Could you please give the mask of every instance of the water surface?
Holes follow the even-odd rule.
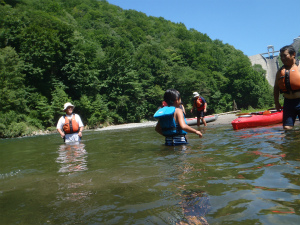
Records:
[[[300,218],[299,201],[300,185],[299,177],[300,159],[299,149],[300,131],[297,127],[294,131],[285,132],[280,125],[235,131],[228,125],[207,125],[201,140],[194,134],[188,134],[189,145],[172,147],[164,146],[162,137],[155,133],[153,127],[104,131],[85,131],[83,140],[80,144],[64,145],[58,134],[33,137],[0,140],[0,224],[66,224],[201,224],[277,224],[299,224]]]

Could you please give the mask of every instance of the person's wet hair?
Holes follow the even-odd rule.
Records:
[[[168,105],[169,106],[173,106],[174,102],[175,101],[179,99],[180,99],[180,94],[177,90],[173,89],[169,89],[165,92],[164,97],[164,101],[166,101]]]
[[[291,55],[295,54],[296,51],[295,50],[293,46],[291,45],[287,45],[283,47],[280,49],[280,51],[281,53],[287,50],[288,50],[289,54]]]

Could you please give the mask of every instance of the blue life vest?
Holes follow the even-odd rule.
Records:
[[[174,106],[169,106],[171,107],[166,106],[166,107],[161,108],[154,114],[154,118],[158,118],[161,126],[163,135],[166,136],[187,135],[187,132],[186,132],[180,128],[181,127],[177,124],[176,123],[174,118],[175,108]],[[185,123],[187,123],[186,119],[184,117]]]

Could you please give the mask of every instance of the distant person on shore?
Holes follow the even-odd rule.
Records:
[[[181,103],[181,99],[180,94],[177,90],[173,89],[168,89],[164,95],[164,99],[168,106],[160,109],[155,113],[154,117],[159,119],[155,129],[158,133],[166,137],[165,140],[165,144],[170,146],[174,145],[187,144],[187,141],[185,135],[189,132],[197,134],[200,137],[202,137],[202,133],[199,131],[194,129],[187,125],[183,112],[183,110],[179,108]]]
[[[281,105],[279,102],[279,96],[282,92],[284,97],[283,114],[283,129],[293,129],[294,125],[297,115],[298,115],[300,119],[300,73],[299,60],[296,60],[296,51],[292,45],[288,45],[280,48],[280,56],[283,66],[277,71],[275,80],[274,89],[274,100],[276,109],[279,111],[282,109]]]
[[[66,112],[66,115],[62,116],[59,120],[57,124],[57,129],[63,139],[64,139],[65,143],[73,142],[77,142],[81,140],[82,134],[82,133],[84,126],[80,117],[78,114],[74,114],[73,111],[75,106],[68,102],[64,104],[64,109],[62,110]]]
[[[192,114],[195,107],[196,109],[197,121],[197,125],[199,128],[200,124],[200,118],[205,126],[207,126],[206,122],[204,118],[207,108],[207,103],[203,97],[197,92],[194,92],[193,95],[193,106],[191,110],[191,112]]]

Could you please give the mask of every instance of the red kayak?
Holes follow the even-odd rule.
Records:
[[[263,114],[264,112],[253,113],[246,115],[242,115],[237,118],[231,122],[232,125],[234,130],[236,130],[246,128],[250,128],[262,126],[266,126],[274,124],[282,123],[283,119],[283,112],[282,110],[279,112],[275,110],[271,110],[270,109],[269,114]]]
[[[208,116],[205,116],[204,118],[207,123],[210,122],[217,120],[218,116],[216,115],[212,115]],[[197,125],[197,117],[193,118],[189,118],[185,119],[187,120],[187,124],[190,125]],[[203,120],[200,120],[200,124],[203,124],[202,121]]]

